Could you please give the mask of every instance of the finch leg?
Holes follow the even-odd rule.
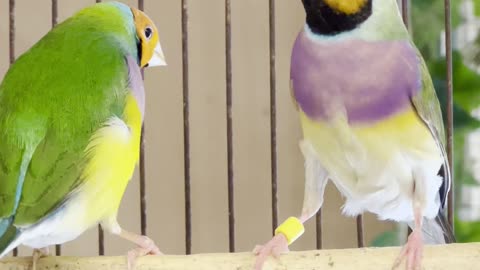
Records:
[[[302,223],[304,223],[317,213],[323,203],[323,199],[325,187],[328,181],[328,174],[318,161],[317,156],[312,144],[305,140],[300,143],[300,148],[305,159],[305,184],[304,199],[301,216],[299,218]],[[277,258],[282,253],[289,252],[287,238],[282,234],[278,234],[264,245],[257,245],[252,252],[257,256],[255,264],[255,270],[261,270],[268,256],[272,255]]]
[[[154,255],[162,255],[159,249],[153,241],[149,237],[141,235],[126,231],[122,229],[119,236],[136,244],[138,247],[129,251],[127,255],[128,269],[134,269],[135,265],[135,262],[138,257],[144,256],[149,254]]]
[[[32,270],[36,270],[37,265],[38,261],[41,257],[44,257],[49,255],[49,251],[48,247],[46,247],[39,249],[35,249],[33,250],[32,259]]]
[[[401,264],[404,259],[406,260],[406,269],[409,270],[421,269],[421,262],[423,254],[423,249],[424,245],[423,240],[422,226],[423,218],[423,209],[425,209],[426,203],[427,178],[425,173],[420,169],[418,169],[413,172],[414,183],[413,190],[413,200],[414,222],[414,228],[408,239],[406,244],[401,251],[394,264],[393,269],[395,269]]]
[[[115,216],[108,218],[101,222],[102,228],[103,228],[113,234],[120,236],[120,237],[136,244],[138,247],[132,250],[127,253],[127,259],[128,269],[131,270],[135,268],[136,259],[139,257],[144,256],[149,254],[154,255],[162,255],[159,249],[156,245],[153,240],[146,236],[136,234],[122,229],[116,220]]]
[[[405,258],[406,260],[406,270],[415,270],[421,268],[421,262],[423,253],[423,249],[424,243],[423,245],[422,228],[422,217],[420,209],[415,209],[415,227],[409,237],[406,244],[402,249],[400,253],[395,262],[393,269],[397,269]]]

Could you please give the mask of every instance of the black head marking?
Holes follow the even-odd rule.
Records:
[[[347,14],[339,12],[333,9],[322,0],[302,0],[306,13],[306,22],[309,27],[314,33],[322,35],[334,35],[355,29],[370,17],[372,13],[372,0],[367,0],[363,7],[358,12],[351,14]],[[384,1],[386,0],[379,0]]]

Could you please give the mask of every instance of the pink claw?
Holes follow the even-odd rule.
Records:
[[[419,230],[414,230],[409,237],[407,242],[400,253],[396,260],[394,264],[393,269],[397,269],[406,257],[406,270],[414,270],[421,269],[421,262],[423,254],[423,243],[422,232]]]
[[[255,263],[254,270],[261,270],[264,264],[268,257],[268,256],[273,255],[277,259],[280,255],[280,254],[289,252],[287,240],[283,234],[278,234],[269,241],[269,242],[262,246],[258,244],[252,252],[257,256]]]

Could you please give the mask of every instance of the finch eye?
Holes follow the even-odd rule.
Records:
[[[147,39],[151,39],[153,32],[152,28],[148,27],[145,29],[145,36]]]

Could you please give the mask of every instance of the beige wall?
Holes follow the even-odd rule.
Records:
[[[191,154],[193,233],[193,252],[224,252],[228,250],[228,243],[225,80],[225,49],[224,0],[189,0],[190,74]],[[270,160],[268,0],[232,0],[233,108],[236,232],[237,250],[246,251],[269,239],[271,227]],[[183,143],[181,31],[181,0],[145,0],[146,11],[157,24],[168,63],[167,67],[146,70],[147,106],[147,173],[148,233],[166,253],[184,254]],[[296,34],[303,24],[304,16],[300,1],[276,0],[278,115],[278,167],[280,220],[299,213],[303,196],[303,160],[297,146],[301,135],[295,111],[289,95],[289,66],[290,50]],[[16,9],[17,26],[15,47],[17,56],[25,51],[50,29],[50,0],[17,0]],[[329,184],[324,211],[324,245],[328,248],[352,247],[356,245],[355,219],[341,216],[342,199],[333,186]],[[138,179],[136,175],[128,188],[121,207],[119,221],[126,229],[140,231]],[[8,1],[0,0],[0,78],[8,69]],[[97,231],[91,230],[77,240],[64,245],[64,254],[95,255],[97,251]],[[95,0],[59,0],[59,22],[82,7],[92,4]],[[367,244],[376,234],[392,227],[389,223],[376,221],[374,217],[368,215],[365,226]],[[313,249],[315,245],[314,220],[308,223],[305,236],[291,247],[295,250]],[[106,236],[106,254],[122,254],[133,245],[115,237]],[[21,254],[29,254],[29,250],[21,248]],[[137,1],[122,1],[134,5]]]

